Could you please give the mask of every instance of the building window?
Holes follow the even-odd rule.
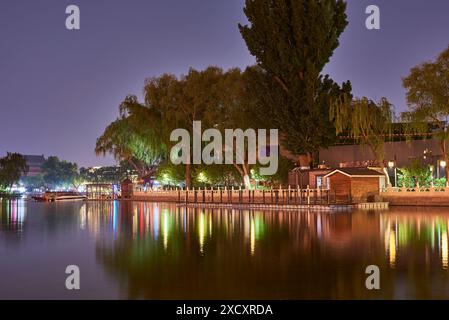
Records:
[[[320,176],[319,175],[316,179],[316,185],[318,189],[321,189],[322,187],[322,177]]]

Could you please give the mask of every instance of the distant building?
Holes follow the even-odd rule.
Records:
[[[46,160],[44,156],[42,155],[23,155],[26,161],[26,163],[28,167],[28,173],[25,175],[28,177],[34,177],[39,175],[42,174],[42,167],[44,163]]]
[[[119,165],[115,166],[100,166],[84,168],[80,168],[80,173],[86,182],[95,183],[118,183],[126,178],[129,178],[135,182],[138,178],[138,173],[134,170],[129,170]]]

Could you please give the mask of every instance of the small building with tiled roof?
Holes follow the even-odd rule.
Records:
[[[334,194],[336,198],[342,199],[350,199],[353,203],[370,202],[374,202],[380,193],[380,189],[384,187],[386,179],[385,174],[378,170],[367,168],[341,168],[333,170],[324,176],[326,183],[332,194]]]

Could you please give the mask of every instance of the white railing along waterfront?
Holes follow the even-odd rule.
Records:
[[[154,190],[140,186],[134,186],[133,195],[134,198],[145,199],[175,201],[181,203],[225,203],[240,204],[251,203],[264,204],[307,205],[317,205],[346,204],[351,202],[350,195],[339,196],[327,189],[304,189],[288,187],[286,188],[276,188],[265,190],[254,190],[238,188],[200,188],[184,189],[174,188]]]

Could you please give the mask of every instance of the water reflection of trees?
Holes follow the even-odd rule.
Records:
[[[20,236],[23,232],[26,218],[26,206],[23,200],[19,199],[8,200],[4,200],[0,199],[0,231],[2,234],[6,232],[15,234]]]
[[[387,257],[388,266],[391,271],[389,275],[392,280],[394,275],[398,276],[396,282],[399,289],[395,294],[404,294],[408,297],[419,298],[449,298],[449,292],[448,253],[449,255],[448,242],[449,212],[444,208],[397,208],[391,212],[387,212],[381,215],[380,226],[384,244],[384,250]]]
[[[23,243],[24,236],[31,233],[33,242],[44,240],[55,241],[54,234],[75,234],[82,228],[95,237],[97,259],[112,278],[121,282],[124,297],[139,298],[379,298],[449,298],[448,262],[449,258],[448,238],[449,214],[445,208],[395,208],[385,212],[322,213],[188,209],[164,204],[123,202],[73,202],[53,204],[32,203],[14,200],[0,202],[0,243]],[[381,270],[381,292],[368,292],[364,286],[366,265],[377,264]]]
[[[35,243],[44,239],[53,239],[60,235],[68,235],[72,232],[78,232],[78,222],[80,209],[83,205],[83,202],[77,201],[50,203],[39,203],[24,199],[0,200],[0,236],[2,236],[5,242],[15,242],[19,243],[30,235]]]
[[[120,280],[125,290],[124,296],[134,298],[372,298],[414,297],[431,297],[435,290],[439,292],[441,285],[446,286],[448,281],[436,285],[435,281],[447,266],[447,223],[443,227],[441,214],[421,218],[405,214],[403,220],[397,218],[394,211],[386,213],[362,212],[332,214],[326,213],[270,212],[188,209],[180,207],[150,203],[114,202],[88,203],[81,211],[81,225],[97,235],[97,257],[109,273]],[[377,264],[381,269],[382,292],[370,292],[364,288],[366,265]],[[422,273],[423,266],[430,273]],[[405,287],[413,291],[403,293]]]

